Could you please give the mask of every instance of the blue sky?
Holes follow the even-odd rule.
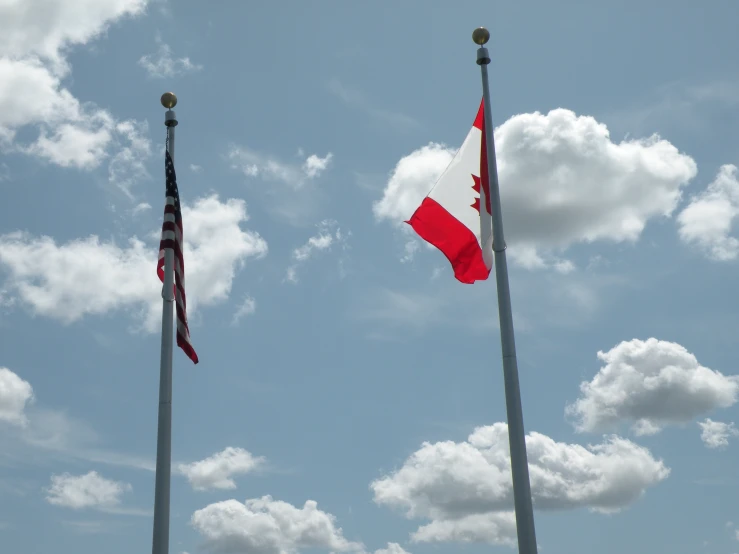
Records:
[[[732,225],[739,211],[737,140],[739,91],[735,3],[716,0],[701,5],[627,1],[620,4],[441,2],[199,2],[155,0],[29,0],[0,7],[0,541],[13,554],[149,551],[151,540],[159,358],[159,283],[154,270],[164,194],[162,93],[172,89],[179,97],[175,164],[183,203],[191,334],[200,365],[175,352],[171,552],[440,554],[514,551],[495,282],[460,285],[440,252],[426,247],[403,224],[467,134],[481,99],[480,77],[470,32],[481,24],[491,29],[491,85],[520,372],[540,552],[577,554],[668,551],[677,554],[729,554],[739,551],[736,497],[739,303],[734,287],[739,245]]]

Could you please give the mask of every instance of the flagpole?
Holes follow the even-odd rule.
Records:
[[[174,262],[174,252],[170,247],[164,250],[165,257],[162,296],[163,301],[159,397],[157,445],[152,554],[168,554],[169,547],[171,457],[172,413],[172,370],[173,348]],[[161,96],[161,105],[166,108],[164,124],[167,128],[167,149],[174,163],[175,137],[175,127],[178,123],[173,107],[177,104],[176,95],[168,92]]]
[[[509,440],[514,501],[518,540],[519,554],[537,554],[537,547],[527,457],[515,343],[505,245],[496,158],[487,66],[491,61],[487,50],[484,46],[490,38],[490,33],[483,26],[473,32],[473,40],[479,47],[477,53],[477,63],[481,69],[483,93],[485,131],[493,232],[493,247],[497,285],[498,305]]]

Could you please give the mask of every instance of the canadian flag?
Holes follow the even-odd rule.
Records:
[[[483,102],[481,102],[474,124],[461,147],[449,165],[408,222],[419,236],[440,250],[451,262],[456,279],[468,284],[487,279],[492,267],[492,219],[491,215]]]

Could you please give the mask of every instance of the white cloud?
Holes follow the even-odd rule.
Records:
[[[127,247],[121,247],[111,242],[102,242],[98,237],[93,236],[59,245],[50,237],[36,237],[22,231],[0,236],[0,262],[10,273],[6,286],[13,290],[19,299],[38,313],[70,323],[88,314],[100,314],[132,304],[151,303],[156,299],[158,287],[156,282],[146,276],[155,262],[154,253],[137,239],[133,238]],[[52,266],[67,268],[64,272],[53,271]]]
[[[88,315],[97,315],[120,309],[131,310],[138,314],[147,330],[156,331],[160,318],[160,300],[161,286],[155,271],[158,242],[145,243],[133,236],[124,247],[92,236],[58,245],[51,237],[36,237],[20,231],[0,236],[0,266],[9,271],[5,287],[34,312],[69,323]],[[183,206],[188,302],[189,316],[201,305],[210,305],[225,300],[229,295],[235,274],[249,258],[260,258],[267,254],[267,244],[258,233],[242,229],[241,225],[248,220],[245,201],[238,199],[229,199],[224,202],[215,195],[196,200],[192,206]]]
[[[520,245],[518,248],[511,250],[511,259],[519,266],[529,270],[542,269],[552,269],[559,273],[564,274],[570,273],[576,269],[573,263],[569,260],[559,258],[549,253],[545,254],[543,257],[541,252],[535,247],[531,245]]]
[[[147,4],[147,0],[76,0],[72,2],[64,0],[25,0],[21,2],[4,2],[0,7],[0,53],[11,58],[20,58],[26,56],[36,56],[54,62],[57,66],[64,63],[63,56],[69,46],[85,44],[106,31],[110,24],[126,16],[134,16],[143,13]]]
[[[34,400],[33,390],[30,384],[12,371],[4,367],[0,367],[0,422],[5,422],[17,425],[24,426],[28,423],[25,411],[27,404]]]
[[[308,156],[303,163],[299,165],[281,160],[275,157],[260,153],[245,147],[232,146],[227,156],[232,165],[232,168],[242,172],[247,177],[259,177],[271,181],[278,181],[295,188],[299,188],[307,182],[320,176],[329,166],[334,154],[329,152],[323,159],[315,154]]]
[[[296,261],[304,261],[308,259],[317,251],[329,249],[334,240],[333,236],[329,234],[325,234],[323,231],[315,236],[309,238],[306,244],[294,250],[293,257]]]
[[[285,280],[292,283],[298,283],[297,269],[299,265],[304,263],[314,256],[317,252],[330,250],[332,246],[339,245],[345,250],[347,247],[347,238],[348,234],[343,233],[337,222],[332,220],[324,220],[318,226],[318,233],[310,237],[304,245],[295,249],[292,254],[293,264],[288,267]]]
[[[464,516],[454,520],[435,520],[428,524],[420,526],[411,536],[411,540],[416,543],[438,543],[443,542],[500,544],[514,547],[517,543],[516,524],[514,512],[490,512]]]
[[[655,136],[643,139],[612,142],[607,127],[590,116],[578,116],[569,110],[557,109],[545,114],[536,113],[516,115],[495,130],[495,135],[503,210],[510,257],[528,267],[551,267],[567,272],[568,262],[557,259],[553,254],[575,243],[602,240],[620,242],[637,240],[649,219],[672,215],[681,197],[681,188],[696,175],[696,164],[689,156],[682,154],[670,143]],[[387,183],[382,198],[373,205],[375,217],[402,226],[432,187],[436,180],[451,161],[455,151],[442,144],[431,143],[402,158],[395,167]]]
[[[707,418],[703,421],[697,423],[701,428],[701,439],[708,448],[716,449],[728,446],[729,438],[739,436],[739,430],[737,430],[733,422],[727,423],[716,421]]]
[[[318,509],[316,501],[307,500],[301,509],[285,502],[274,500],[269,496],[247,500],[244,504],[233,499],[208,505],[192,514],[191,524],[206,540],[206,548],[215,553],[247,552],[251,554],[295,554],[300,551],[315,548],[338,552],[363,552],[362,544],[348,541],[343,535],[341,528],[336,527],[335,516]]]
[[[6,3],[0,7],[0,147],[9,152],[15,151],[37,156],[57,165],[85,169],[95,168],[126,139],[126,131],[119,128],[136,122],[119,122],[104,110],[90,103],[82,103],[63,87],[62,80],[71,71],[65,56],[71,46],[85,44],[101,35],[111,24],[124,17],[142,14],[147,4],[147,0],[81,0],[74,2],[58,0],[27,0],[22,2]],[[38,137],[30,142],[16,141],[17,130],[27,126],[38,127]]]
[[[194,164],[190,164],[189,169],[194,173],[198,173],[202,171],[202,166]]]
[[[374,554],[411,554],[405,550],[397,543],[388,543],[387,548],[383,549],[376,550]]]
[[[268,250],[267,243],[257,232],[241,230],[241,223],[248,221],[246,203],[239,199],[229,199],[222,203],[216,195],[197,200],[191,208],[183,207],[183,219],[185,228],[186,250],[188,235],[192,243],[190,249],[187,279],[188,289],[193,291],[197,301],[199,295],[203,303],[211,303],[227,299],[230,292],[236,270],[241,267],[248,258],[260,258],[266,255]]]
[[[54,75],[38,60],[29,60],[21,61],[0,56],[0,105],[4,108],[0,114],[0,136],[12,139],[15,129],[26,125],[45,122],[54,124],[66,120],[77,120],[82,117],[80,104],[67,89],[60,89],[61,85],[60,79]]]
[[[158,49],[156,53],[146,55],[141,57],[138,62],[140,66],[146,70],[150,77],[157,78],[168,78],[194,72],[201,70],[204,66],[192,63],[189,57],[177,58],[173,58],[171,47],[162,41],[160,37],[156,37],[156,42],[158,45]]]
[[[262,466],[265,461],[263,457],[257,457],[242,448],[228,447],[222,451],[200,461],[178,465],[178,471],[186,476],[193,489],[201,491],[215,489],[236,489],[236,484],[233,480],[233,476],[247,474]]]
[[[114,125],[111,117],[106,112],[99,112],[88,116],[83,116],[80,120],[73,122],[64,122],[48,129],[42,125],[37,141],[25,147],[19,147],[20,151],[37,156],[62,167],[75,167],[81,169],[95,169],[107,155],[107,150],[113,141],[112,133]]]
[[[651,338],[645,341],[636,339],[622,342],[607,352],[598,352],[597,357],[605,364],[591,381],[580,384],[581,397],[566,409],[567,414],[574,418],[577,430],[583,432],[595,432],[616,428],[621,422],[631,422],[633,430],[638,435],[653,434],[670,423],[685,423],[702,414],[717,408],[725,408],[735,404],[739,390],[739,377],[725,375],[700,365],[694,355],[678,344]]]
[[[448,441],[424,444],[406,460],[400,469],[371,483],[376,503],[404,510],[407,518],[432,520],[412,534],[412,539],[419,542],[438,541],[487,542],[508,544],[515,539],[515,524],[510,513],[513,505],[507,425],[502,423],[476,428],[464,443]],[[540,433],[529,433],[526,440],[532,492],[535,508],[543,510],[559,510],[586,507],[592,510],[607,513],[621,510],[637,500],[645,490],[666,478],[670,470],[647,450],[625,439],[614,436],[597,445],[582,446],[557,442]]]
[[[110,480],[103,477],[93,470],[86,474],[78,476],[74,476],[67,473],[60,475],[52,475],[51,484],[47,491],[47,501],[51,504],[75,509],[90,508],[102,509],[102,510],[114,508],[119,505],[123,494],[132,490],[130,484]]]
[[[256,310],[256,303],[255,299],[250,296],[246,296],[240,305],[237,309],[232,319],[232,324],[235,325],[239,322],[242,317],[249,315],[254,314]]]
[[[305,161],[302,168],[306,176],[311,179],[318,177],[326,170],[333,156],[333,153],[328,153],[323,159],[314,154],[310,155]]]
[[[709,184],[704,192],[692,198],[689,204],[679,215],[677,219],[679,235],[683,242],[698,247],[709,258],[718,261],[726,261],[736,259],[739,254],[739,240],[730,235],[735,218],[739,215],[739,180],[737,180],[737,167],[733,165],[724,165],[720,169],[714,181]]]

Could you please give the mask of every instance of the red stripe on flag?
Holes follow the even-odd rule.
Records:
[[[177,335],[177,344],[193,362],[196,365],[199,361],[198,357],[191,344],[178,332]]]
[[[437,248],[445,255],[452,265],[455,277],[462,283],[471,284],[478,280],[484,280],[488,278],[490,271],[485,265],[477,238],[472,231],[454,217],[432,198],[426,197],[408,222],[419,236]]]

